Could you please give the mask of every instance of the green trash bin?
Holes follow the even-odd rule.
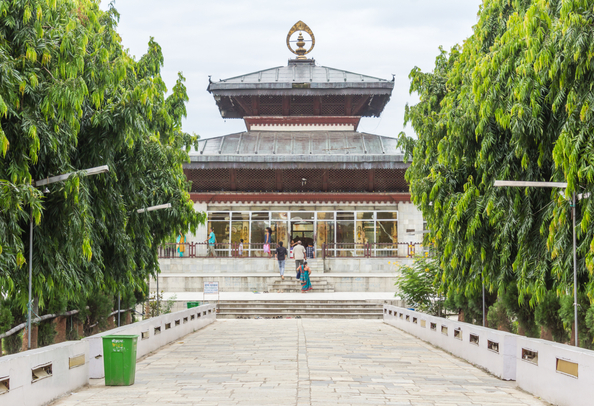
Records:
[[[135,380],[136,359],[137,349],[137,343],[138,335],[108,335],[103,337],[103,356],[104,360],[105,386],[128,386],[134,384]]]
[[[191,302],[187,302],[187,309],[188,309],[200,306],[200,302],[195,302],[189,301]]]

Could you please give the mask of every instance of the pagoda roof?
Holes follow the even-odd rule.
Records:
[[[283,168],[296,168],[300,167],[319,168],[358,168],[362,169],[383,168],[406,168],[410,165],[405,161],[403,154],[397,150],[397,139],[390,137],[352,131],[250,131],[199,140],[198,150],[190,154],[191,163],[184,164],[184,168],[193,169],[222,167]]]
[[[216,95],[324,95],[328,94],[337,95],[390,95],[394,86],[394,82],[384,79],[329,67],[316,65],[313,59],[305,60],[289,60],[288,66],[279,66],[229,78],[209,83],[208,91]]]

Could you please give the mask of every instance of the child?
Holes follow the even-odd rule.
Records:
[[[238,253],[241,258],[243,255],[243,241],[245,240],[241,239],[240,238],[240,243],[238,249]]]
[[[313,259],[315,254],[315,251],[313,247],[313,244],[310,243],[306,249],[306,255],[308,259]]]

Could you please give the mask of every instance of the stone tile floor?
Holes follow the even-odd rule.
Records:
[[[126,387],[105,387],[103,380],[93,380],[90,386],[55,402],[54,406],[89,406],[112,405],[124,406],[253,405],[463,405],[548,405],[516,388],[514,383],[502,381],[379,320],[301,319],[229,320],[218,321],[148,356],[138,363],[135,385]]]

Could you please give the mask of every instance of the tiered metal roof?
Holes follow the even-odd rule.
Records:
[[[254,90],[258,90],[257,95],[322,95],[326,94],[375,95],[383,94],[390,95],[395,82],[379,78],[324,66],[316,66],[314,60],[309,59],[304,61],[290,60],[288,66],[280,66],[213,82],[209,84],[208,91],[216,95],[252,95]]]
[[[183,166],[194,169],[223,166],[228,167],[237,167],[270,168],[291,165],[314,168],[319,167],[362,168],[405,168],[409,165],[403,161],[403,154],[397,150],[397,140],[394,138],[352,131],[251,131],[200,140],[198,150],[191,155],[191,163]]]

